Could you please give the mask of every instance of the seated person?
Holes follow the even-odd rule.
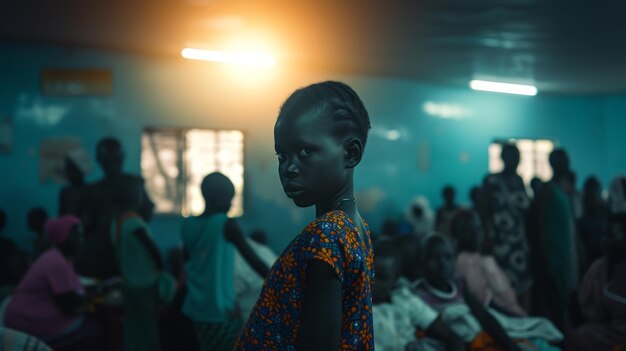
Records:
[[[456,278],[462,279],[474,297],[485,306],[491,305],[511,315],[524,316],[527,314],[519,304],[514,291],[506,275],[499,266],[493,256],[484,255],[480,252],[483,246],[484,234],[478,215],[470,210],[460,210],[453,218],[451,225],[451,235],[457,242],[457,251]]]
[[[543,318],[531,317],[509,317],[492,308],[486,307],[474,297],[462,282],[458,282],[453,278],[455,273],[455,260],[452,245],[447,237],[440,235],[432,235],[422,240],[421,250],[422,266],[424,270],[424,278],[411,283],[411,291],[418,296],[432,308],[442,314],[443,319],[451,330],[469,344],[470,349],[518,350],[521,345],[532,342],[534,346],[542,350],[548,350],[555,349],[546,342],[560,342],[563,336],[559,330],[549,321]],[[519,340],[514,343],[513,339]]]
[[[5,317],[6,327],[27,333],[40,339],[55,349],[60,345],[66,346],[81,345],[84,349],[97,350],[100,343],[95,341],[99,335],[99,330],[92,321],[85,318],[83,310],[86,300],[83,288],[75,271],[72,261],[79,251],[82,243],[82,227],[79,219],[74,216],[69,215],[50,220],[45,225],[45,236],[52,246],[37,258],[15,290],[7,307]]]
[[[615,350],[626,347],[626,240],[623,236],[612,241],[604,258],[599,259],[588,271],[581,285],[579,295],[582,311],[589,321],[570,335],[566,344],[568,350]]]
[[[412,343],[416,340],[416,333],[418,329],[426,331],[426,335],[441,340],[445,340],[447,350],[464,350],[464,343],[448,329],[435,311],[424,303],[416,296],[410,293],[406,287],[392,292],[400,275],[401,265],[401,258],[397,253],[396,246],[389,240],[381,243],[375,247],[376,257],[375,263],[376,279],[373,292],[373,320],[375,333],[375,349],[385,351],[402,351],[409,347],[413,347]]]

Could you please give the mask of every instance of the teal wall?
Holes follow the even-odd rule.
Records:
[[[281,249],[313,215],[312,209],[298,209],[283,196],[277,176],[272,133],[275,116],[281,103],[294,88],[320,80],[335,79],[347,82],[361,95],[370,113],[373,128],[362,165],[356,170],[357,190],[365,217],[376,230],[385,217],[402,212],[414,196],[424,193],[437,207],[441,187],[448,182],[457,186],[460,202],[466,202],[468,188],[482,179],[488,168],[487,147],[492,139],[513,137],[550,138],[568,149],[580,183],[588,175],[597,174],[605,185],[615,174],[626,172],[625,129],[626,97],[616,96],[571,97],[545,96],[527,97],[475,92],[465,89],[432,86],[413,81],[387,78],[329,74],[324,72],[304,72],[280,66],[260,73],[252,71],[236,72],[232,68],[214,64],[128,54],[17,44],[0,44],[0,116],[11,116],[14,127],[14,144],[10,154],[0,154],[0,205],[8,214],[7,234],[25,242],[25,213],[31,207],[41,205],[56,214],[59,184],[39,182],[39,144],[43,137],[77,136],[88,150],[93,150],[98,139],[104,136],[117,136],[126,148],[126,171],[140,173],[140,135],[144,126],[174,126],[241,129],[246,133],[245,178],[245,214],[242,219],[245,229],[263,228],[269,233],[271,246]],[[113,73],[114,88],[112,97],[43,98],[40,91],[40,69],[61,67],[110,68]],[[162,249],[177,243],[178,219],[158,216],[151,224]],[[423,109],[426,102],[450,105],[464,112],[462,118],[446,119],[430,115]],[[101,175],[97,168],[88,179],[98,179]],[[389,131],[398,135],[398,140],[389,140]]]

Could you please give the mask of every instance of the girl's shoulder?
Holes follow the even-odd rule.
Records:
[[[345,212],[339,210],[328,212],[318,217],[307,225],[302,233],[324,235],[330,237],[342,237],[349,233],[352,233],[358,230],[355,224],[349,216]]]

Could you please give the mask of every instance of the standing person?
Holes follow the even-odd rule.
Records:
[[[372,326],[372,286],[374,275],[373,252],[368,225],[360,216],[355,202],[353,174],[362,157],[370,125],[368,114],[361,100],[352,88],[343,83],[327,81],[302,88],[294,92],[283,104],[274,128],[274,135],[280,181],[287,196],[299,207],[315,206],[316,218],[288,245],[272,268],[259,298],[235,346],[235,350],[265,350],[270,349],[291,350],[374,350],[374,334]]]
[[[548,317],[561,329],[565,328],[568,317],[567,311],[572,292],[576,289],[579,277],[578,255],[576,243],[574,219],[570,201],[566,193],[562,189],[561,185],[569,170],[569,159],[564,149],[556,149],[550,154],[549,159],[553,172],[553,179],[543,185],[536,201],[537,208],[531,220],[535,229],[529,232],[528,238],[533,254],[533,260],[532,264],[535,281],[533,289],[533,312]]]
[[[124,281],[122,292],[124,300],[124,340],[125,350],[148,351],[158,351],[160,347],[159,341],[157,308],[159,301],[159,286],[157,285],[160,274],[163,274],[163,263],[159,252],[152,238],[147,224],[143,218],[136,212],[141,206],[143,188],[136,183],[119,184],[114,195],[117,215],[111,227],[111,241],[115,250],[115,256]]]
[[[187,292],[182,307],[183,314],[193,321],[200,351],[212,351],[231,350],[242,325],[235,297],[234,267],[235,263],[235,248],[245,258],[253,269],[264,278],[270,269],[257,256],[248,245],[236,220],[227,217],[235,192],[232,182],[223,174],[217,172],[206,175],[201,185],[201,191],[205,201],[205,211],[201,216],[184,219],[181,228],[181,237],[188,260],[185,266],[187,282]]]
[[[444,200],[444,204],[438,209],[436,213],[435,228],[439,233],[448,234],[451,220],[455,213],[460,207],[455,201],[456,193],[455,189],[450,185],[448,185],[443,188],[442,192],[442,196]]]
[[[502,148],[501,157],[504,164],[504,170],[500,173],[488,175],[484,180],[483,193],[482,217],[486,220],[485,226],[488,230],[489,240],[494,255],[499,265],[506,273],[516,294],[524,307],[528,306],[529,293],[532,283],[529,261],[529,246],[526,238],[525,223],[526,212],[530,205],[530,201],[523,182],[517,171],[520,159],[520,152],[514,144],[505,144]]]
[[[124,153],[120,142],[114,138],[103,138],[98,143],[96,149],[96,159],[104,174],[104,178],[96,182],[89,184],[85,196],[85,211],[83,215],[86,235],[83,253],[77,263],[77,268],[82,275],[104,278],[108,278],[120,273],[116,263],[114,251],[110,239],[110,230],[111,224],[116,218],[114,195],[119,187],[138,187],[141,191],[140,207],[133,210],[146,221],[150,220],[154,206],[145,191],[143,179],[138,176],[123,173],[122,167],[124,158]]]

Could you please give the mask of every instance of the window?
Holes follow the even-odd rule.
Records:
[[[184,216],[199,215],[204,211],[204,201],[200,189],[201,182],[207,174],[218,171],[224,174],[233,182],[235,189],[235,194],[229,216],[239,216],[243,214],[243,187],[244,183],[243,174],[243,150],[244,136],[241,131],[232,130],[191,129],[169,128],[148,128],[143,131],[142,140],[141,167],[147,190],[155,205],[155,213],[180,214]]]
[[[552,178],[552,170],[549,163],[549,155],[554,148],[554,144],[551,140],[541,139],[511,139],[507,140],[502,140],[494,141],[489,147],[489,169],[490,173],[502,172],[504,165],[500,156],[503,143],[512,143],[516,145],[520,152],[520,162],[517,171],[522,178],[525,184],[529,185],[533,177],[537,177],[545,182]]]

